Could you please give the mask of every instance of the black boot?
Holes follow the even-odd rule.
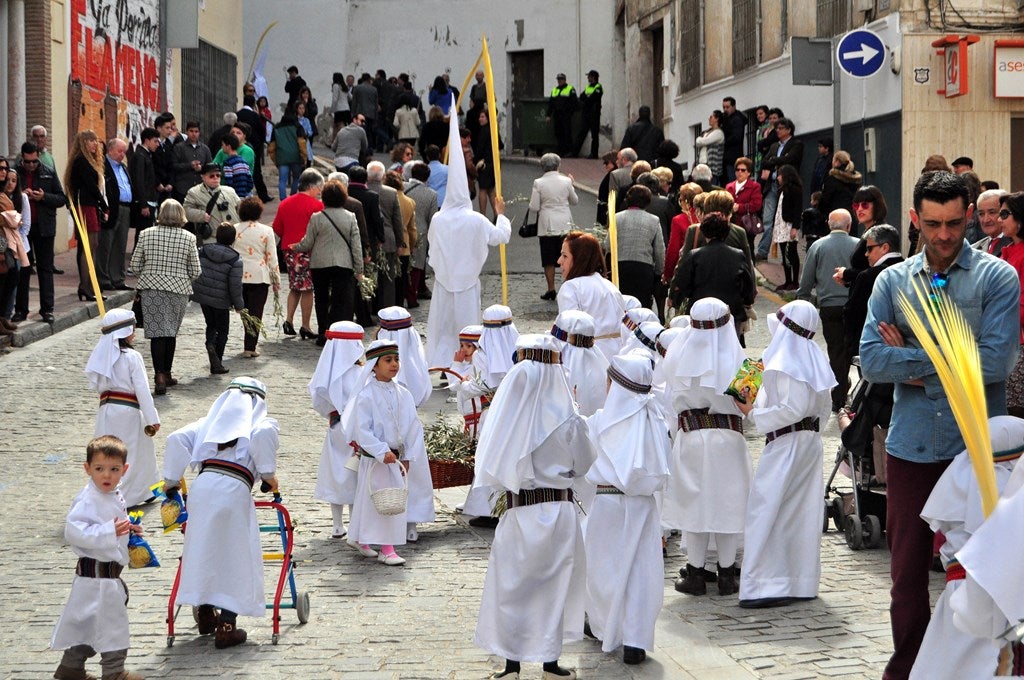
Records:
[[[230,372],[223,365],[221,358],[218,354],[214,345],[209,343],[205,345],[210,363],[210,374],[224,374]]]
[[[686,576],[676,580],[674,586],[676,591],[683,593],[694,595],[704,595],[707,591],[707,586],[704,580],[702,567],[698,567],[691,564],[687,564],[686,571]]]
[[[719,594],[725,596],[734,594],[738,592],[736,577],[736,571],[735,564],[725,568],[718,564],[718,588]]]

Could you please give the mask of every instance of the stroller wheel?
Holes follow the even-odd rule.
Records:
[[[855,513],[846,517],[845,537],[849,547],[854,550],[861,550],[864,546],[864,541],[863,526],[861,520]]]
[[[841,495],[836,495],[831,502],[831,514],[837,532],[845,532],[845,515],[844,502]]]
[[[823,518],[822,533],[827,533],[829,526],[830,514],[829,509],[829,505],[826,503],[823,508]]]
[[[865,518],[865,531],[868,535],[868,540],[867,547],[872,548],[877,548],[881,547],[883,543],[882,538],[882,530],[880,521],[878,517],[874,515],[867,515]]]

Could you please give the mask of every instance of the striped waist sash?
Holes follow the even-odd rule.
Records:
[[[613,485],[597,485],[596,490],[597,495],[624,495],[624,492]]]
[[[966,573],[965,569],[957,560],[953,559],[946,566],[946,573],[945,575],[947,583],[953,581],[966,579]]]
[[[106,578],[115,579],[120,577],[124,566],[117,562],[104,562],[98,561],[92,558],[80,557],[76,566],[75,572],[77,576],[93,578]]]
[[[114,391],[106,391],[100,394],[100,406],[110,404],[116,405],[129,406],[137,409],[140,408],[138,399],[134,393],[130,393]]]
[[[723,414],[711,413],[708,408],[686,410],[678,414],[678,426],[684,433],[704,429],[727,429],[743,434],[743,421],[740,416]]]
[[[775,431],[771,432],[766,435],[766,444],[771,442],[784,435],[800,431],[810,431],[819,432],[819,428],[820,422],[818,418],[807,417],[798,422]]]
[[[200,470],[200,474],[207,471],[214,472],[237,479],[252,488],[255,482],[255,478],[252,472],[245,466],[232,462],[219,459],[210,459],[203,462]]]
[[[540,488],[536,489],[519,491],[518,495],[508,491],[506,493],[507,507],[510,508],[533,505],[546,502],[565,501],[572,501],[574,497],[572,489],[561,489]]]

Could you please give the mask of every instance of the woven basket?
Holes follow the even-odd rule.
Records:
[[[372,466],[367,475],[367,488],[375,508],[378,513],[385,516],[392,516],[401,514],[406,512],[408,493],[408,485],[405,467],[399,462],[397,464],[401,472],[402,486],[385,488],[374,490],[372,486]],[[374,462],[374,465],[383,464]]]
[[[429,466],[433,489],[440,489],[468,485],[472,483],[474,475],[474,465],[460,462],[434,460],[430,459]]]

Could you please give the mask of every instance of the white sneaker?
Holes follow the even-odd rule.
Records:
[[[352,540],[346,540],[347,545],[357,550],[363,557],[377,557],[379,553],[367,546],[363,546]]]
[[[334,527],[332,531],[332,538],[339,539],[347,537],[347,529],[343,526],[341,527]]]
[[[402,565],[406,562],[404,558],[400,557],[397,553],[393,553],[386,555],[383,552],[377,555],[378,561],[389,566],[397,566]]]

